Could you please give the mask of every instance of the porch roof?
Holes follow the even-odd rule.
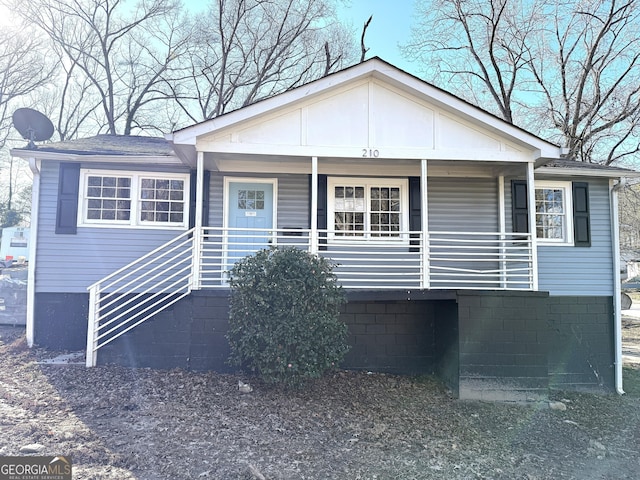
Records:
[[[22,158],[29,158],[70,161],[97,162],[142,163],[169,165],[182,165],[181,161],[175,153],[172,144],[165,139],[160,137],[120,135],[98,135],[84,138],[64,141],[40,144],[33,148],[16,148],[11,150],[11,155]]]
[[[540,162],[536,167],[536,173],[567,176],[567,175],[574,176],[607,177],[611,178],[630,177],[640,177],[640,172],[626,168],[583,162],[567,159],[554,159]]]
[[[475,160],[528,162],[543,158],[561,158],[563,149],[413,76],[376,57],[292,90],[167,135],[183,160],[191,165],[195,165],[196,152],[286,155],[365,159],[369,149],[378,153],[382,159]]]

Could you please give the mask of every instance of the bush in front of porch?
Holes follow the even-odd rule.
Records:
[[[242,367],[258,375],[267,382],[292,387],[302,386],[309,379],[321,377],[324,373],[338,366],[349,349],[347,342],[347,326],[339,320],[340,308],[347,300],[332,271],[333,265],[325,259],[294,247],[283,247],[262,250],[237,262],[231,271],[231,299],[228,338],[231,346],[230,364]]]

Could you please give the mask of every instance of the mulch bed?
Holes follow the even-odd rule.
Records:
[[[246,377],[174,370],[166,371],[101,366],[90,370],[80,365],[44,365],[39,362],[55,353],[27,348],[22,329],[0,325],[0,455],[22,455],[20,449],[30,444],[42,455],[72,455],[74,480],[83,479],[426,479],[602,479],[638,478],[640,470],[640,392],[623,396],[553,392],[553,399],[565,403],[566,411],[549,409],[548,404],[521,405],[460,401],[453,398],[446,388],[434,379],[339,371],[300,390],[283,392]],[[238,380],[251,382],[253,392],[245,394],[238,392]],[[640,371],[628,370],[634,382],[640,383]]]

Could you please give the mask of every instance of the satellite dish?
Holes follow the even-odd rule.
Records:
[[[36,148],[34,142],[39,141],[45,141],[51,138],[54,132],[54,127],[51,121],[43,114],[33,109],[27,108],[19,108],[14,112],[12,117],[14,126],[19,132],[23,138],[29,141],[28,148]]]

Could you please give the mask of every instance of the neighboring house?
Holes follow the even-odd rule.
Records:
[[[336,274],[349,295],[342,317],[349,326],[351,347],[344,367],[400,373],[438,373],[461,398],[506,399],[545,398],[548,388],[622,390],[619,264],[616,183],[633,171],[580,163],[564,158],[562,149],[375,58],[295,89],[169,135],[165,139],[107,136],[43,145],[36,150],[16,149],[12,154],[29,160],[34,174],[30,287],[27,335],[29,343],[57,349],[87,349],[87,364],[118,363],[133,366],[225,370],[229,348],[226,338],[229,293],[226,273],[237,259],[267,246],[295,245],[336,261]]]
[[[640,277],[640,254],[637,250],[627,249],[622,249],[620,259],[621,266],[620,277],[623,282],[630,282],[636,283],[638,277]]]
[[[27,227],[9,227],[2,229],[0,243],[0,261],[10,259],[10,260],[19,261],[28,258],[29,254],[29,245],[30,229]]]

